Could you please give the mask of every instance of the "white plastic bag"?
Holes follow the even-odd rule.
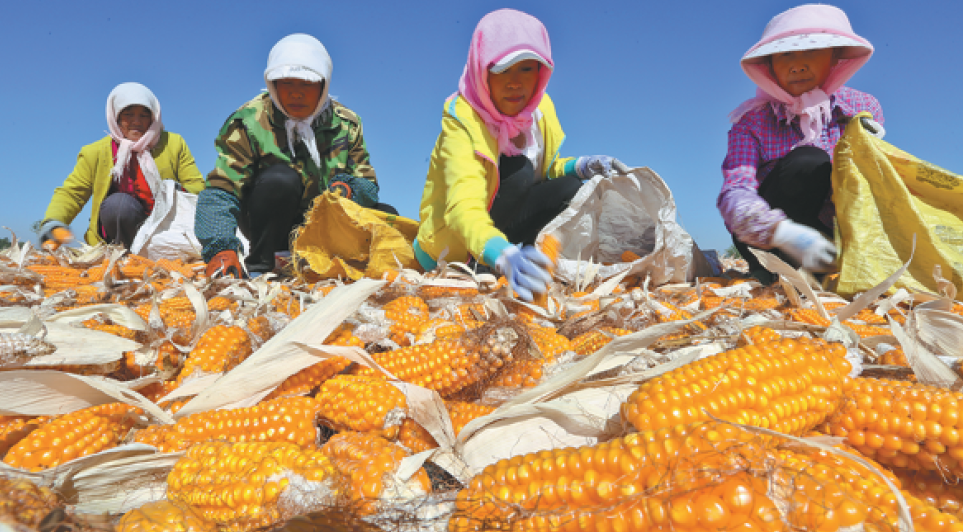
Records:
[[[201,260],[201,246],[195,235],[194,222],[198,196],[178,189],[177,183],[171,180],[161,180],[161,189],[155,197],[155,203],[152,212],[139,229],[131,248],[131,252],[155,261],[164,258],[172,260],[180,259],[186,262]],[[242,244],[242,258],[247,256],[248,242],[238,230],[237,235]]]
[[[539,240],[546,234],[554,234],[563,245],[555,275],[569,282],[592,275],[603,280],[630,269],[630,274],[649,275],[654,285],[690,281],[697,276],[710,276],[714,273],[710,265],[690,236],[677,222],[676,206],[670,190],[661,177],[647,167],[633,169],[629,174],[617,174],[609,177],[598,175],[584,184],[566,209],[542,230]],[[622,262],[622,253],[630,250],[642,258],[631,262]]]

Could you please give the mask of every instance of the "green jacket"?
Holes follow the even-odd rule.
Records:
[[[321,159],[321,169],[316,166],[303,142],[294,143],[295,154],[290,153],[284,124],[286,117],[274,104],[268,93],[263,93],[242,106],[227,119],[216,140],[217,158],[214,170],[207,175],[208,185],[231,192],[240,198],[248,180],[260,170],[279,162],[289,165],[301,175],[305,186],[302,208],[307,209],[313,199],[326,189],[332,177],[339,173],[367,179],[377,185],[376,175],[364,142],[361,120],[354,112],[335,101],[315,119],[312,125]]]
[[[457,96],[445,102],[441,131],[432,154],[420,209],[420,224],[417,239],[416,253],[423,252],[434,262],[447,247],[446,261],[466,261],[470,254],[480,261],[487,242],[494,237],[506,237],[494,224],[488,212],[500,184],[498,168],[499,155],[496,141],[479,115],[464,98]],[[559,151],[565,136],[558,120],[552,100],[545,93],[538,107],[542,115],[538,123],[544,138],[544,151],[543,166],[546,178],[551,179],[567,174],[566,166],[574,158],[559,158]]]
[[[74,169],[62,185],[55,190],[44,217],[43,221],[56,220],[69,225],[93,196],[93,202],[89,227],[85,234],[85,241],[92,246],[103,241],[98,232],[100,206],[109,191],[112,180],[110,172],[114,165],[110,136],[106,136],[98,141],[83,147],[80,152]],[[162,179],[176,180],[187,191],[195,194],[204,188],[203,176],[199,171],[184,139],[178,134],[163,131],[151,153]]]

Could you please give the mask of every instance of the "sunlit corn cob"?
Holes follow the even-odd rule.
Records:
[[[124,353],[124,367],[132,376],[139,376],[148,375],[160,371],[169,371],[180,367],[184,356],[182,352],[169,342],[165,342],[157,349],[156,358],[153,364],[145,365],[138,364],[136,351],[129,351]]]
[[[92,330],[103,332],[131,340],[137,340],[139,336],[137,331],[121,325],[106,322],[96,318],[90,318],[82,322],[82,326]]]
[[[91,285],[79,285],[70,289],[74,292],[73,298],[74,304],[78,306],[92,304],[100,302],[102,296],[101,292],[101,288]],[[45,292],[45,295],[52,295]]]
[[[79,457],[87,456],[118,445],[135,423],[137,417],[143,413],[139,408],[121,403],[110,403],[87,408],[57,417],[33,431],[8,451],[3,461],[10,466],[33,471],[38,471],[57,466]]]
[[[350,365],[351,361],[343,357],[331,357],[323,360],[289,377],[267,396],[268,400],[276,397],[300,395],[305,395],[317,388],[324,382],[342,371]],[[364,348],[364,343],[354,335],[351,327],[341,326],[329,335],[324,343],[328,345],[343,346],[352,346]]]
[[[405,395],[397,388],[381,378],[347,375],[338,375],[322,383],[319,392],[315,397],[320,405],[319,415],[328,422],[333,429],[339,431],[347,430],[375,434],[392,440],[397,437],[400,425],[407,413],[407,401]]]
[[[546,362],[542,360],[517,360],[498,373],[491,382],[491,386],[496,387],[506,387],[510,388],[525,387],[535,387],[543,377],[543,368]]]
[[[33,357],[45,355],[52,353],[56,350],[56,346],[44,340],[30,335],[19,333],[0,333],[0,367],[6,364],[22,363]]]
[[[667,302],[662,302],[657,305],[656,319],[661,323],[665,323],[673,321],[686,320],[690,319],[694,316],[690,312],[677,306]],[[685,330],[691,333],[697,333],[705,330],[706,326],[700,322],[694,322],[686,326]]]
[[[391,340],[402,346],[412,345],[409,334],[416,338],[421,332],[428,317],[428,307],[425,301],[418,297],[406,296],[395,299],[384,305],[383,309],[386,314],[386,319],[391,322],[389,327]]]
[[[217,524],[221,530],[246,531],[270,526],[288,518],[333,504],[335,495],[332,479],[335,472],[329,459],[316,450],[303,449],[296,444],[275,442],[237,443],[212,442],[194,446],[177,462],[168,476],[168,500],[191,507],[202,519]]]
[[[762,344],[777,341],[781,339],[781,335],[774,330],[770,328],[759,326],[754,326],[742,331],[742,337],[747,340],[749,345]]]
[[[40,524],[49,513],[62,504],[59,497],[49,488],[37,485],[25,478],[10,478],[0,477],[0,527],[6,530],[16,531],[25,530],[38,530]]]
[[[377,363],[401,380],[437,391],[443,397],[448,397],[468,387],[490,378],[504,366],[513,361],[508,341],[496,335],[490,335],[482,345],[476,346],[464,341],[448,340],[438,340],[429,344],[421,344],[392,351],[374,354],[373,357]],[[375,371],[368,368],[360,367],[354,373],[367,376],[376,376]]]
[[[602,327],[602,328],[590,330],[578,336],[571,341],[571,349],[576,353],[583,356],[592,354],[611,342],[614,337],[622,336],[632,333],[629,330],[611,327]]]
[[[884,327],[854,323],[853,321],[848,320],[843,323],[850,328],[862,338],[868,338],[873,336],[886,335],[891,335],[892,331],[888,326]]]
[[[456,314],[452,318],[460,322],[463,321],[475,321],[481,318],[486,318],[489,314],[483,303],[466,303],[458,306]]]
[[[693,362],[643,383],[622,406],[622,417],[639,430],[651,430],[710,419],[709,415],[730,421],[768,428],[789,434],[804,434],[825,420],[842,403],[844,391],[853,385],[848,375],[852,365],[843,358],[846,351],[842,345],[801,338],[786,339],[738,348]]]
[[[477,296],[479,293],[476,288],[452,287],[436,286],[426,285],[418,288],[418,295],[425,300],[447,297],[451,297],[464,298]]]
[[[298,297],[292,293],[288,286],[282,286],[282,291],[274,299],[271,303],[275,311],[283,313],[287,315],[293,319],[299,316],[303,310]]]
[[[573,350],[573,343],[566,337],[557,333],[555,329],[544,327],[531,326],[527,329],[529,334],[539,349],[543,359],[548,362],[555,359],[564,352]]]
[[[177,379],[179,385],[191,378],[201,374],[220,373],[226,372],[238,365],[252,353],[251,339],[241,327],[218,325],[209,329],[201,337],[198,343],[191,351]]]
[[[879,357],[878,363],[884,365],[892,365],[905,367],[909,367],[909,363],[903,350],[901,347],[886,352]]]
[[[490,414],[497,407],[459,401],[446,401],[446,405],[456,437],[469,422],[479,417]],[[415,453],[421,452],[439,446],[429,432],[415,422],[410,418],[406,418],[402,424],[399,436],[398,442]]]
[[[56,265],[30,265],[25,268],[42,276],[44,288],[52,293],[82,285],[90,284],[95,281],[89,277],[83,276],[83,271],[73,268]]]
[[[466,332],[477,328],[484,325],[486,322],[467,319],[463,320],[458,320],[454,323],[447,325],[443,325],[434,329],[434,334],[436,339],[444,339],[446,338],[455,339],[461,336]]]
[[[760,311],[776,309],[783,305],[776,297],[772,296],[745,298],[737,298],[731,297],[727,298],[711,295],[711,292],[706,292],[701,298],[701,306],[702,310],[716,308],[721,306],[738,309],[756,311]]]
[[[899,480],[904,491],[914,496],[924,503],[934,507],[943,512],[951,514],[959,518],[963,515],[963,484],[946,479],[937,471],[917,471],[901,469],[895,469],[894,474]]]
[[[488,466],[457,495],[455,515],[449,521],[449,531],[492,530],[574,531],[591,530],[821,530],[832,531],[861,524],[888,531],[896,519],[895,496],[885,497],[885,483],[851,459],[778,447],[779,439],[755,435],[727,424],[710,422],[659,430],[636,433],[590,447],[555,449],[513,457]],[[849,481],[863,480],[866,491],[854,488]]]
[[[792,308],[787,313],[787,318],[798,322],[825,327],[829,327],[831,320],[822,317],[813,309]]]
[[[549,259],[550,263],[546,270],[549,275],[553,275],[557,264],[561,249],[561,244],[557,238],[550,234],[546,234],[539,246],[540,251]],[[533,298],[532,303],[543,308],[547,308],[548,295],[547,292],[533,294]]]
[[[177,272],[189,279],[196,277],[196,271],[189,265],[185,264],[180,260],[160,259],[156,261],[156,266],[170,273]]]
[[[275,332],[268,318],[264,316],[257,316],[259,317],[250,318],[247,323],[248,330],[259,338],[264,343],[274,336]]]
[[[162,500],[148,503],[128,512],[119,520],[114,532],[165,532],[169,531],[184,532],[216,532],[217,527],[214,523],[201,518],[195,511],[186,505],[179,503],[173,503],[167,500]]]
[[[0,416],[0,457],[3,457],[9,450],[32,432],[48,421],[49,417],[15,416]]]
[[[397,483],[392,479],[402,460],[410,455],[402,448],[376,435],[347,432],[334,435],[321,447],[321,452],[329,458],[341,477],[341,485],[345,495],[349,498],[353,506],[362,514],[372,513],[378,509],[381,501],[422,496],[431,491],[431,483],[423,467],[406,484]]]
[[[155,446],[163,452],[177,452],[208,441],[247,442],[290,442],[305,448],[316,446],[318,429],[314,426],[320,404],[310,397],[290,397],[276,399],[246,408],[215,410],[197,413],[180,419],[175,425],[153,426],[147,430],[140,430],[134,436],[135,441]]]
[[[961,442],[963,394],[935,387],[898,381],[857,378],[845,404],[829,421],[828,430],[835,436],[844,437],[846,442],[877,461],[892,466],[917,470],[941,470],[945,475],[963,478],[963,442]]]
[[[146,398],[155,403],[160,399],[171,393],[173,391],[178,387],[176,381],[164,381],[150,384],[137,391]]]

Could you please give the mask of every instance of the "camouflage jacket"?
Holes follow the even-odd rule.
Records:
[[[321,169],[316,166],[303,142],[294,143],[295,154],[290,153],[284,123],[286,117],[274,104],[268,93],[264,93],[245,104],[232,114],[223,125],[216,140],[217,158],[214,170],[207,175],[208,185],[234,193],[239,199],[242,195],[245,183],[262,169],[279,162],[287,164],[300,173],[306,186],[301,208],[307,208],[312,200],[327,188],[331,178],[340,173],[367,179],[377,184],[376,175],[364,142],[361,120],[355,113],[336,101],[317,117],[312,124],[321,160]]]

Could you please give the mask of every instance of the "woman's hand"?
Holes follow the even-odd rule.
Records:
[[[74,238],[73,234],[67,226],[61,222],[56,220],[49,220],[42,225],[40,233],[41,247],[49,251],[54,251],[62,245],[72,242]]]
[[[534,293],[546,293],[552,278],[549,270],[552,266],[551,260],[543,253],[533,246],[520,247],[516,246],[508,246],[503,251],[496,264],[497,269],[504,274],[512,290],[516,292],[522,300],[532,302]]]
[[[578,158],[576,162],[576,172],[582,180],[587,180],[592,178],[596,175],[602,175],[609,177],[615,173],[628,174],[631,170],[629,167],[617,159],[613,157],[602,155],[584,156]]]

